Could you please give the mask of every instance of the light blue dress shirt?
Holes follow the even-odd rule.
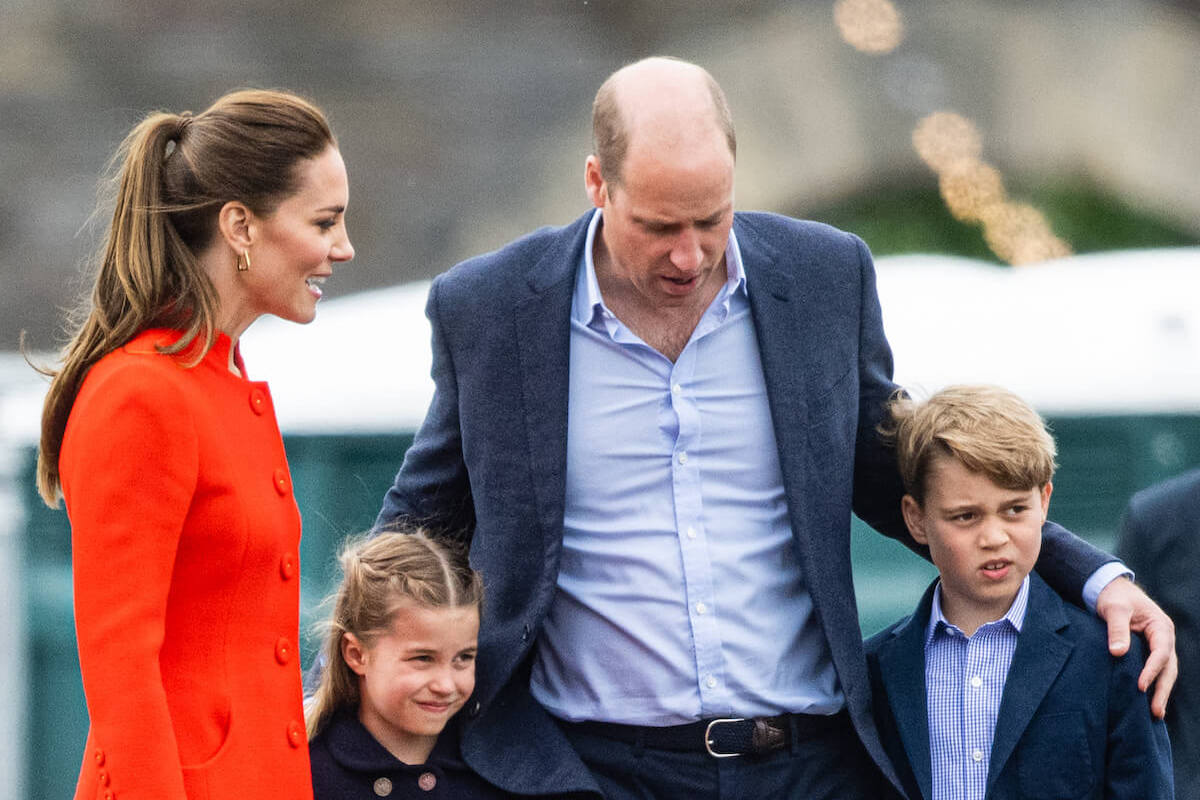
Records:
[[[554,715],[569,720],[595,720],[647,725],[679,724],[706,717],[771,715],[785,711],[832,714],[845,705],[824,637],[816,619],[796,554],[740,253],[732,231],[725,255],[727,279],[674,363],[639,339],[606,308],[600,293],[591,256],[600,216],[597,211],[589,230],[572,307],[564,539],[557,593],[539,639],[531,680],[532,694]]]
[[[1004,687],[1023,623],[1028,602],[1029,580],[1026,576],[1009,610],[1001,619],[982,625],[969,637],[944,618],[940,603],[940,584],[935,588],[925,642],[925,668],[932,776],[933,800],[984,800],[994,733]]]

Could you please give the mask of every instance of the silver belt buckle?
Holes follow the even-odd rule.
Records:
[[[706,727],[704,741],[706,751],[711,756],[715,758],[721,758],[738,757],[742,755],[741,753],[726,753],[718,752],[713,749],[712,732],[713,727],[719,724],[743,722],[746,718],[722,718],[712,720]]]

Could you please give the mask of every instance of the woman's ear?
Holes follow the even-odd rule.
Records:
[[[254,234],[254,214],[245,204],[238,201],[229,201],[224,204],[218,213],[218,229],[221,236],[233,251],[237,253],[243,253],[253,244]]]
[[[914,540],[923,545],[928,545],[928,537],[925,531],[925,515],[921,506],[912,495],[906,494],[902,499],[902,512],[907,526]]]
[[[343,659],[353,672],[358,675],[364,675],[368,658],[368,650],[354,634],[348,632],[343,634],[340,644]]]

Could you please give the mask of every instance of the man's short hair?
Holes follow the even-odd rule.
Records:
[[[890,419],[881,426],[882,433],[895,444],[900,472],[906,490],[920,505],[924,504],[929,471],[935,459],[948,456],[956,459],[968,469],[985,475],[997,485],[1009,490],[1024,490],[1043,487],[1052,480],[1055,468],[1056,445],[1042,417],[1018,396],[1003,388],[986,385],[957,385],[945,388],[923,402],[916,402],[903,392],[896,392],[889,404]]]
[[[629,143],[629,132],[621,111],[616,87],[618,71],[609,76],[601,86],[594,99],[592,119],[593,127],[593,154],[597,157],[603,179],[614,186],[621,184],[623,166]],[[719,84],[705,69],[693,64],[702,72],[713,103],[714,120],[725,137],[732,155],[736,156],[736,139],[731,111],[724,93]],[[691,63],[671,57],[655,57],[686,64]]]

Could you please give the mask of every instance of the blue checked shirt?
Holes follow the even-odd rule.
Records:
[[[925,667],[932,775],[933,800],[984,800],[993,737],[1004,687],[1027,607],[1030,580],[1027,575],[1007,613],[1000,619],[983,625],[969,638],[942,615],[940,583],[935,589],[925,641]]]

